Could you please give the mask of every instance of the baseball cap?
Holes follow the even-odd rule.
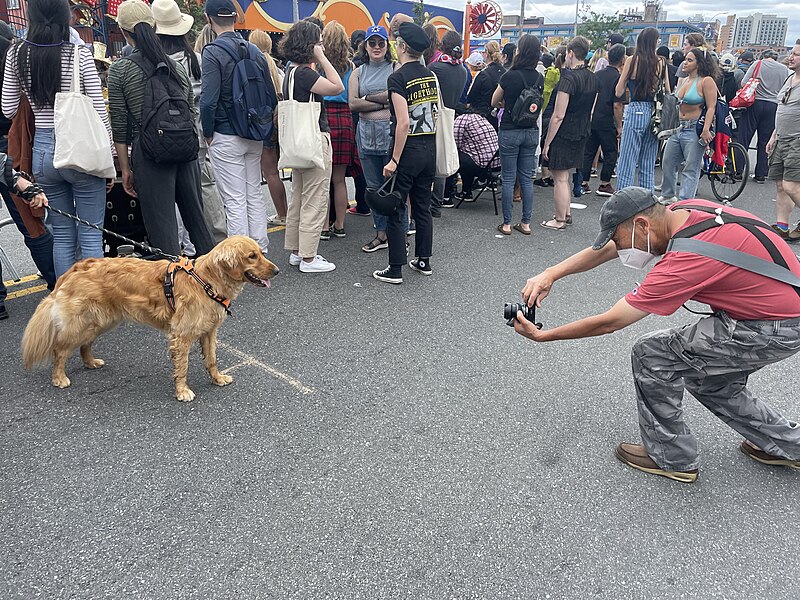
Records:
[[[484,64],[484,59],[482,54],[478,51],[473,51],[470,55],[466,61],[470,65],[474,67]]]
[[[205,4],[205,14],[209,16],[224,17],[233,17],[237,16],[236,8],[232,0],[207,0]]]
[[[368,28],[365,35],[365,39],[369,39],[371,37],[379,37],[385,40],[388,40],[388,32],[384,27],[379,25],[375,25]]]
[[[414,23],[410,22],[402,22],[399,27],[399,36],[410,48],[416,52],[423,52],[429,48],[430,44],[430,40],[422,28]]]
[[[750,62],[754,61],[754,53],[750,50],[746,50],[740,54],[739,57],[739,61],[744,62]]]
[[[593,250],[600,250],[610,241],[619,225],[639,213],[660,202],[650,190],[639,187],[627,187],[613,194],[602,206],[600,216],[600,224],[601,230],[592,246]]]
[[[133,31],[135,26],[140,23],[146,23],[154,27],[155,21],[150,6],[141,0],[126,0],[119,5],[117,12],[117,23],[120,28],[126,31]]]
[[[734,56],[730,53],[726,53],[721,56],[719,60],[720,66],[724,71],[733,71],[736,66],[736,60]]]
[[[610,35],[607,41],[611,43],[612,45],[616,44],[620,44],[624,43],[624,40],[622,35],[618,33],[615,33]]]

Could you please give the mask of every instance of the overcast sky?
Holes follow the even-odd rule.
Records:
[[[724,23],[729,14],[735,14],[740,17],[753,14],[753,0],[706,0],[702,2],[665,2],[664,7],[670,20],[678,20],[693,16],[699,12],[699,5],[703,6],[702,13],[708,20],[717,13],[722,13],[714,18]],[[575,2],[558,1],[526,3],[526,16],[545,16],[545,23],[572,23],[575,18]],[[782,3],[770,4],[770,8],[761,10],[764,14],[773,14],[789,17],[787,42],[790,46],[794,40],[800,37],[800,15],[798,15],[796,4]],[[643,3],[629,2],[594,2],[590,4],[591,10],[601,13],[613,14],[618,11],[629,7],[642,9]],[[519,14],[520,2],[496,0],[505,14]],[[459,0],[430,0],[428,3],[463,10],[466,2]],[[474,4],[480,0],[473,0]]]

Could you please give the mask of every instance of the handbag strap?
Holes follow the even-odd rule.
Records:
[[[287,79],[287,95],[289,101],[293,101],[294,77],[297,66],[290,69]]]
[[[381,192],[385,191],[386,186],[391,183],[390,189],[388,191],[389,194],[393,193],[395,185],[396,178],[396,174],[394,174],[384,182],[382,186],[376,191]]]
[[[74,49],[73,66],[73,71],[71,81],[70,92],[81,92],[80,83],[80,58],[81,48],[79,45],[75,45]]]
[[[435,81],[436,81],[437,91],[437,103],[439,111],[439,114],[443,114],[444,107],[442,100],[441,87],[439,83],[438,77],[436,76],[435,72],[431,71]]]
[[[760,59],[757,63],[752,76],[751,79],[756,79],[758,76],[762,62]]]

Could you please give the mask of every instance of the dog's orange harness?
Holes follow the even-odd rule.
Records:
[[[166,272],[163,286],[166,299],[168,304],[173,311],[175,310],[174,284],[176,272],[181,271],[185,272],[201,285],[208,297],[223,306],[227,315],[231,316],[230,305],[230,300],[216,292],[210,284],[203,279],[195,272],[193,262],[189,259],[185,257],[180,257],[169,263]]]

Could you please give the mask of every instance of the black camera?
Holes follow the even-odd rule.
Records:
[[[517,312],[521,311],[524,317],[535,324],[538,329],[542,329],[542,323],[535,323],[536,315],[536,311],[535,304],[529,308],[525,303],[504,303],[504,317],[508,326],[513,327]]]

